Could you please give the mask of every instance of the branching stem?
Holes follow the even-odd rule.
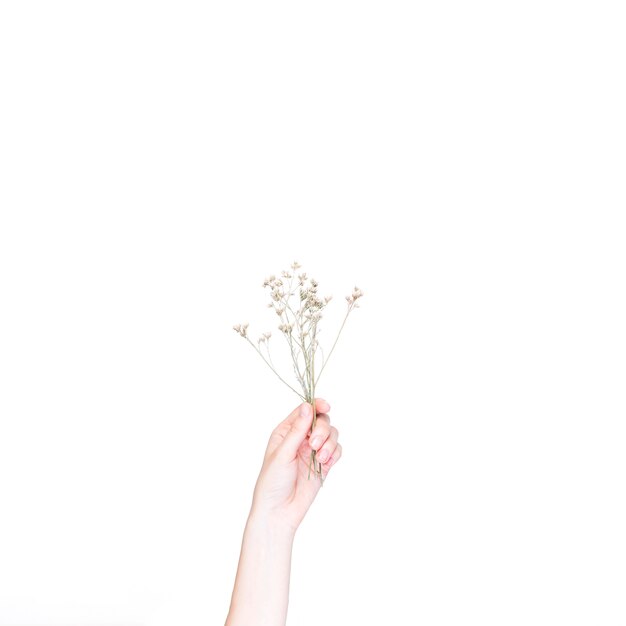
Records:
[[[269,362],[263,355],[261,352],[247,336],[245,338],[255,350],[263,360],[270,368],[280,380],[303,400],[306,398],[288,383],[283,379]]]
[[[316,380],[314,384],[318,384],[321,376],[334,350],[343,329],[350,313],[353,307],[349,305],[347,312],[341,325],[335,340],[328,355],[324,361]]]

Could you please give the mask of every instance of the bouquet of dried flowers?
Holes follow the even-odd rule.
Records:
[[[330,350],[326,357],[318,339],[321,330],[319,326],[323,311],[333,296],[319,297],[318,292],[318,282],[303,272],[297,273],[301,266],[295,261],[288,270],[282,271],[279,277],[272,275],[265,279],[262,287],[269,289],[270,299],[268,306],[274,310],[279,319],[278,329],[286,342],[295,378],[295,387],[279,374],[272,358],[270,347],[271,332],[265,332],[254,343],[248,335],[248,324],[237,324],[232,328],[249,343],[281,381],[304,401],[313,405],[313,421],[311,431],[315,426],[317,418],[314,399],[316,387],[329,359],[333,352],[349,315],[354,309],[359,307],[358,301],[364,293],[356,286],[351,295],[346,296],[347,306],[345,316]],[[312,467],[315,474],[323,481],[321,464],[316,460],[316,452],[312,449],[309,465],[309,479]],[[315,372],[317,364],[320,370]],[[318,349],[320,354],[316,360]]]

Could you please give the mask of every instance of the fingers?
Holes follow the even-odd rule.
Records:
[[[320,398],[316,398],[316,411],[318,414],[323,413],[327,413],[330,409],[330,404],[325,400]]]
[[[309,439],[309,444],[311,448],[317,451],[322,447],[331,434],[333,427],[331,427],[329,417],[325,414],[317,415],[317,420]]]
[[[330,433],[330,423],[328,415],[324,414],[319,414],[317,417],[315,427],[314,427],[309,439],[309,444],[313,450],[317,450],[321,447],[328,437]]]
[[[274,432],[283,436],[278,453],[284,460],[291,460],[295,457],[300,446],[305,441],[310,430],[313,418],[312,404],[303,403],[292,412],[277,428]],[[309,441],[314,441],[317,449],[321,448],[331,435],[331,429],[328,416],[326,412],[330,410],[330,405],[326,400],[316,397],[316,425]]]
[[[342,448],[341,444],[337,444],[332,454],[323,464],[325,471],[328,471],[330,467],[334,465],[341,457],[342,453]]]
[[[277,454],[286,461],[296,458],[295,457],[300,446],[307,436],[313,420],[313,412],[311,404],[307,403],[303,403],[287,418],[290,422],[290,427],[279,447]]]
[[[301,405],[293,409],[295,410],[277,426],[275,430],[278,431],[282,431],[286,426],[290,427],[299,414],[300,408]],[[319,414],[328,412],[330,410],[330,406],[326,400],[320,398],[316,398],[316,411],[319,419]]]
[[[338,430],[334,427],[330,427],[330,431],[328,437],[321,446],[317,448],[317,458],[321,463],[325,463],[333,454],[338,444]]]
[[[327,415],[323,414],[317,417],[316,425],[310,437],[309,442],[310,447],[315,450],[317,459],[324,465],[329,467],[333,464],[340,458],[342,451],[341,445],[337,443],[339,434],[337,429],[331,425]]]

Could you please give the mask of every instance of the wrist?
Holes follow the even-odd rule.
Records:
[[[285,542],[293,542],[297,528],[294,527],[288,522],[279,513],[271,511],[263,510],[253,505],[250,512],[247,523],[246,528],[258,533],[262,533]]]

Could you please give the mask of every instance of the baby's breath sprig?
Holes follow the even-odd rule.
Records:
[[[293,386],[280,375],[273,363],[270,347],[271,332],[262,333],[255,344],[248,335],[248,324],[237,324],[232,328],[249,343],[280,380],[302,400],[313,405],[313,420],[311,432],[315,426],[317,417],[314,400],[316,387],[329,359],[333,352],[349,315],[354,309],[359,307],[358,301],[364,294],[357,286],[346,298],[347,309],[339,330],[330,350],[326,358],[318,339],[321,329],[319,325],[324,310],[331,300],[332,296],[321,297],[318,293],[319,283],[313,278],[309,278],[305,272],[298,272],[302,267],[297,261],[290,265],[290,270],[283,270],[279,276],[271,275],[263,281],[263,287],[269,291],[269,302],[268,307],[273,309],[279,320],[278,328],[287,345],[293,366],[293,374],[300,391]],[[316,460],[316,452],[312,451],[309,466],[309,478],[312,467],[323,483],[321,463]],[[318,349],[321,357],[321,366],[317,374],[315,368]]]

